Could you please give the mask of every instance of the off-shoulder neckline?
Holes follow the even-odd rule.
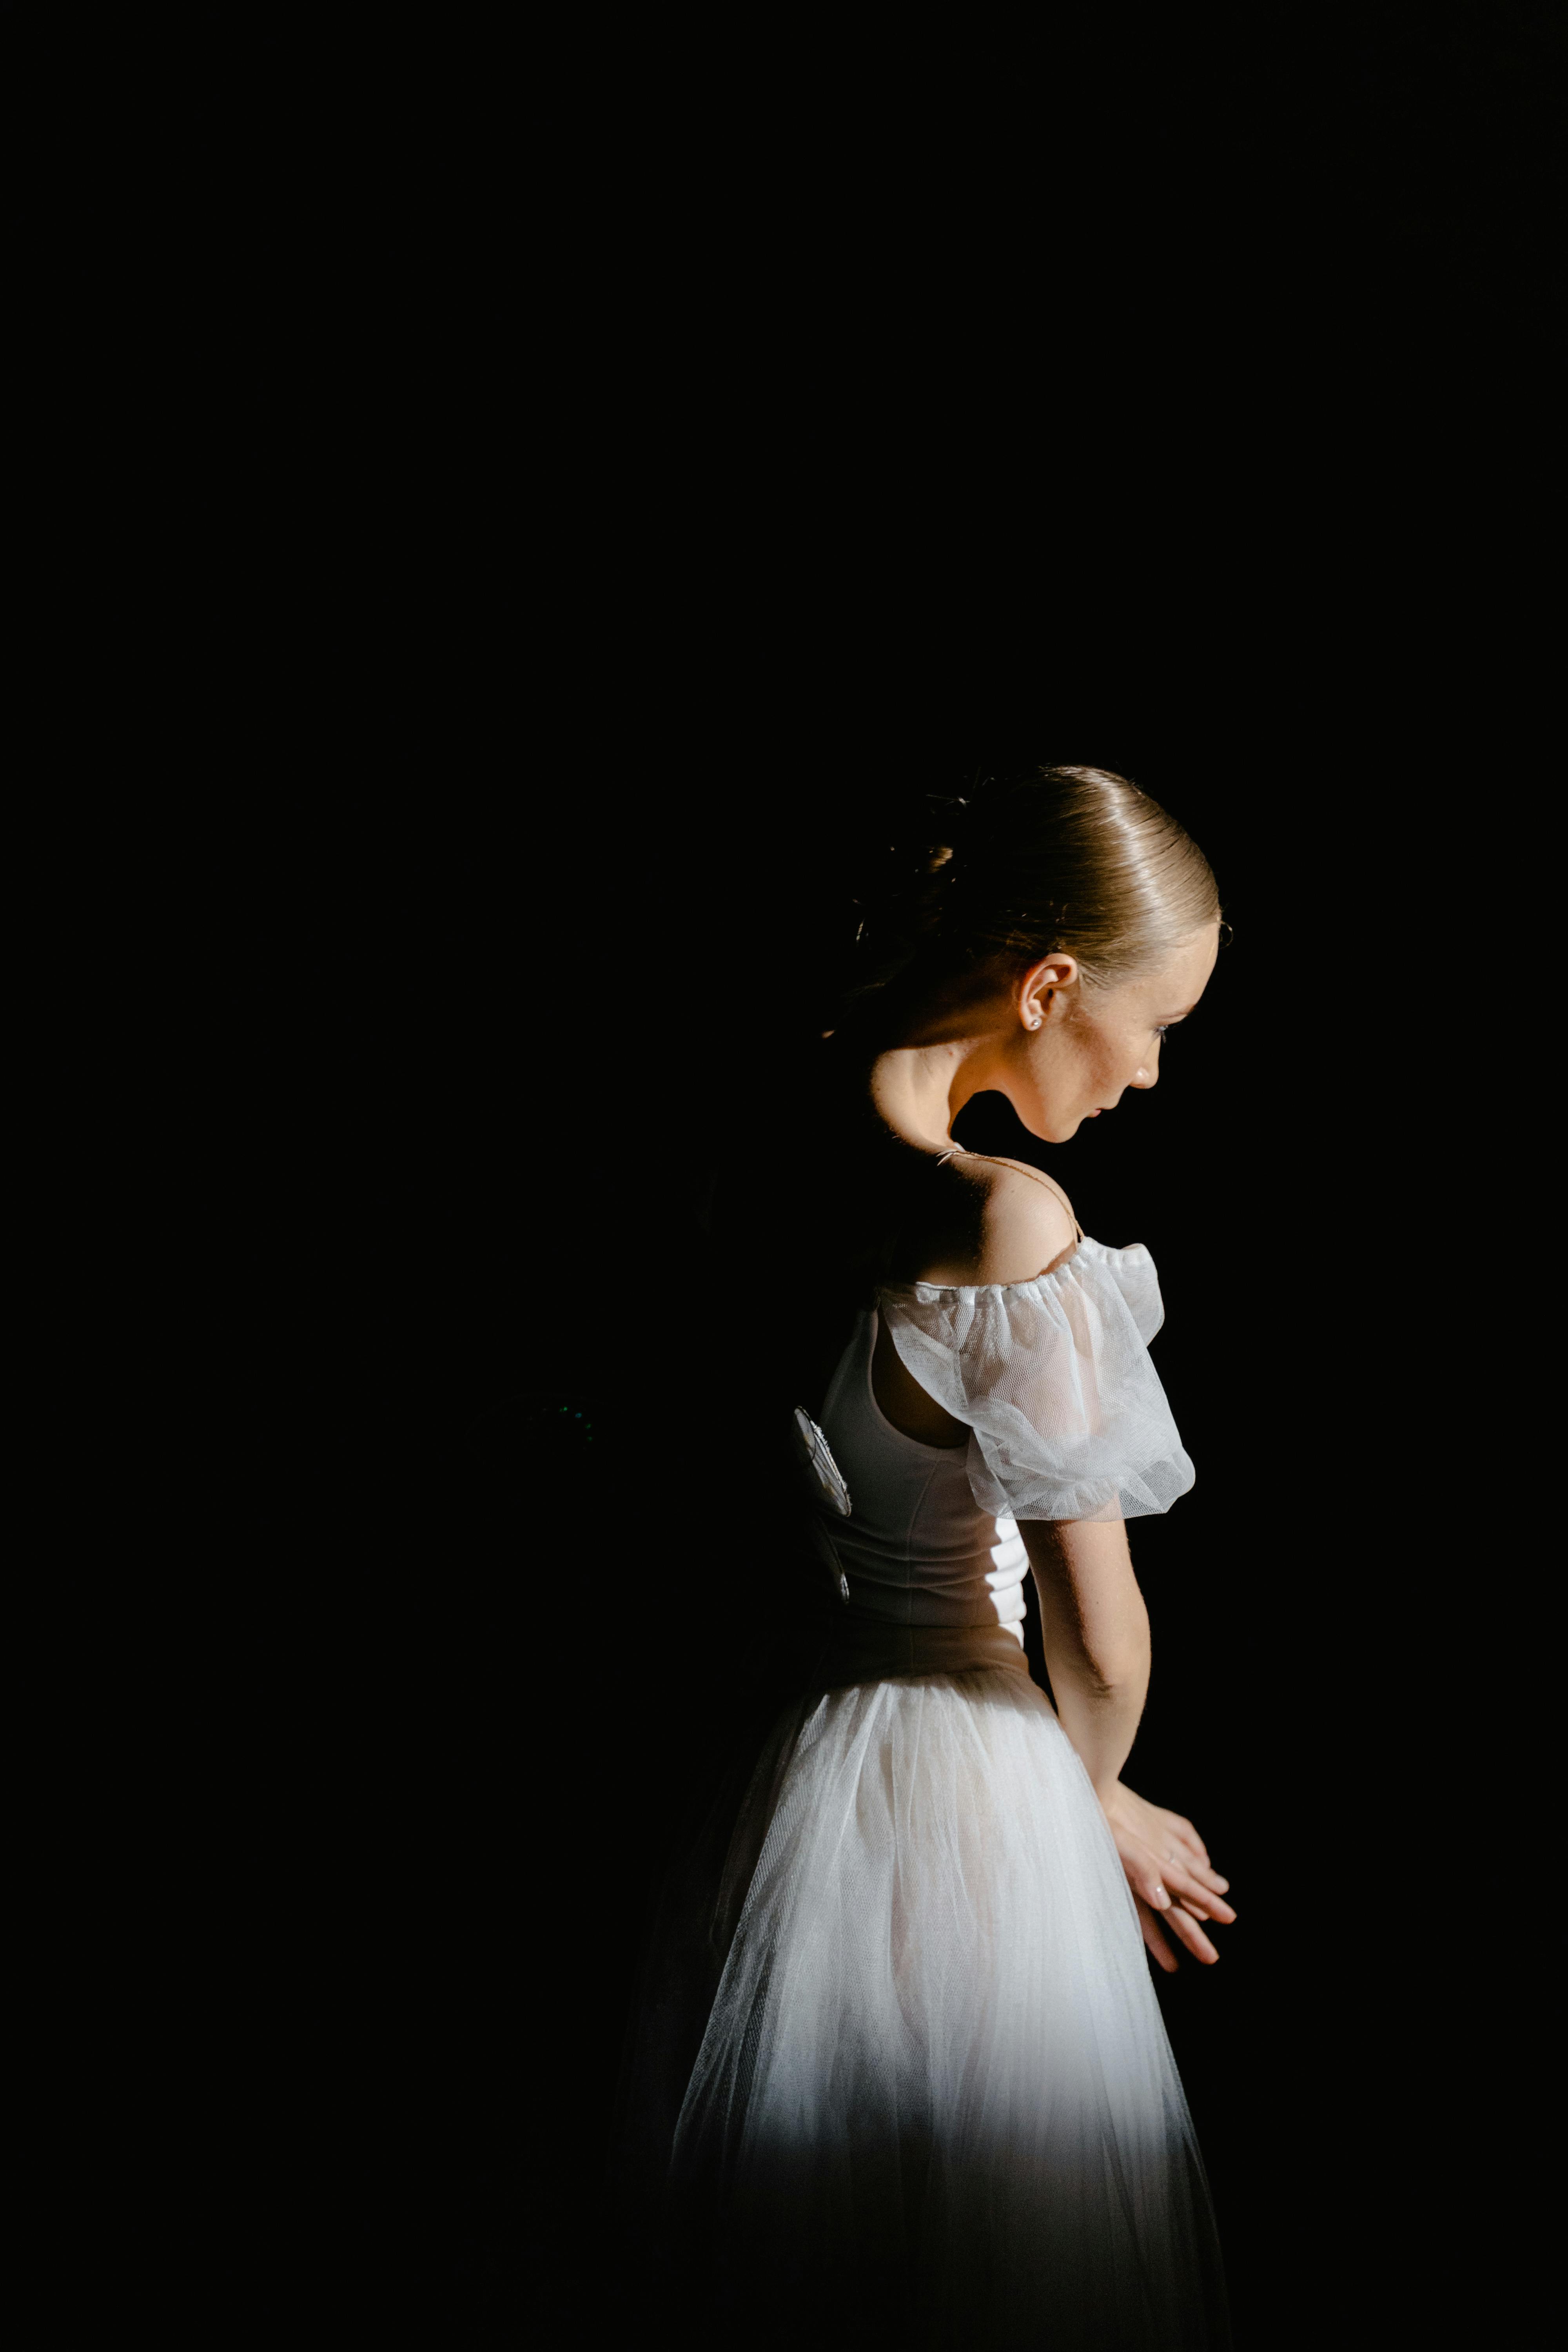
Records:
[[[977,1297],[980,1291],[1032,1291],[1037,1282],[1055,1282],[1058,1275],[1064,1275],[1085,1249],[1105,1249],[1105,1242],[1096,1242],[1090,1233],[1081,1233],[1064,1258],[1037,1275],[1025,1275],[1022,1282],[881,1282],[876,1290],[880,1298],[896,1298],[900,1296],[911,1296],[916,1291],[942,1291],[956,1299],[962,1290]]]
[[[923,1291],[952,1296],[1008,1293],[1034,1287],[1068,1271],[1086,1247],[1106,1255],[1125,1255],[1129,1248],[1144,1248],[1142,1244],[1129,1244],[1120,1249],[1100,1243],[1091,1236],[1081,1233],[1070,1254],[1049,1269],[1022,1280],[1006,1284],[937,1284],[922,1280],[910,1283],[879,1285],[878,1297],[909,1296]]]

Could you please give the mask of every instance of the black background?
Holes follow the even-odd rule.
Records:
[[[749,1529],[743,1368],[794,1308],[787,1213],[717,1264],[701,1222],[713,1166],[735,1152],[810,1153],[813,1136],[772,1126],[764,1105],[812,944],[845,916],[838,892],[889,809],[973,772],[921,751],[914,731],[858,753],[692,761],[668,791],[598,787],[578,811],[500,793],[383,824],[355,854],[361,911],[337,1087],[338,1244],[298,1376],[339,1477],[337,1535],[310,1614],[321,1880],[307,1971],[321,2065],[309,2091],[331,2190],[311,2224],[363,2307],[499,2340],[562,2294],[591,2328],[626,2255],[602,2167],[646,1911],[679,1823],[754,1724],[768,1635],[766,1529]],[[1155,1681],[1129,1779],[1194,1817],[1232,1883],[1239,1916],[1212,1972],[1188,1963],[1161,1993],[1212,2173],[1244,2341],[1282,2342],[1281,2281],[1304,2328],[1350,2288],[1369,2315],[1407,2310],[1446,2223],[1424,2137],[1433,2015],[1421,1874],[1444,1869],[1418,1780],[1459,1665],[1440,1609],[1453,1538],[1426,1481],[1443,1404],[1430,1354],[1450,1337],[1432,1287],[1431,1117],[1444,1081],[1442,990],[1422,947],[1433,885],[1409,864],[1399,816],[1415,779],[1398,757],[1353,789],[1322,790],[1319,751],[1194,754],[1188,729],[1137,735],[1102,719],[1099,741],[1038,747],[1122,767],[1176,809],[1213,858],[1233,931],[1200,1013],[1170,1040],[1160,1086],[1055,1152],[1021,1135],[999,1103],[973,1107],[978,1139],[1052,1167],[1092,1233],[1152,1247],[1168,1307],[1155,1358],[1200,1476],[1182,1507],[1131,1531],[1154,1627]],[[1440,1798],[1446,1836],[1477,1836],[1460,1777]]]
[[[1162,131],[1205,263],[1193,277],[1167,211],[1134,202],[1141,289],[1087,325],[937,268],[871,325],[851,269],[817,297],[771,227],[711,268],[681,239],[713,192],[671,195],[668,273],[625,183],[559,172],[573,235],[528,226],[517,290],[505,141],[438,133],[457,189],[432,216],[427,152],[381,153],[310,304],[279,263],[272,314],[309,335],[256,341],[279,497],[308,534],[261,630],[262,839],[279,844],[254,1139],[279,1216],[255,1329],[279,1336],[264,1418],[279,1509],[265,1647],[282,1696],[269,1935],[286,2127],[263,2200],[270,2263],[340,2329],[446,2344],[626,2325],[626,2240],[603,2168],[643,1926],[673,1829],[756,1726],[767,1632],[737,1403],[747,1355],[791,1309],[791,1234],[776,1172],[813,1145],[768,1111],[856,878],[934,794],[1042,759],[1119,768],[1173,810],[1210,856],[1235,936],[1154,1089],[1054,1152],[999,1124],[987,1139],[1052,1168],[1090,1234],[1152,1249],[1168,1309],[1155,1357],[1199,1479],[1173,1513],[1132,1530],[1155,1633],[1152,1696],[1128,1777],[1198,1822],[1238,1906],[1219,1964],[1159,1987],[1214,2184],[1243,2348],[1412,2329],[1508,2302],[1506,2238],[1460,2118],[1472,2076],[1482,1958],[1443,1903],[1459,1853],[1496,1843],[1476,1767],[1448,1457],[1456,1354],[1468,1362],[1491,1318],[1442,1280],[1522,1178],[1491,1117],[1510,1034],[1472,943],[1519,885],[1549,792],[1538,699],[1546,635],[1529,590],[1544,458],[1531,422],[1552,343],[1539,235],[1542,121],[1561,62],[1538,11],[1359,11],[1258,51],[1233,33],[1187,62],[1183,136]],[[746,1251],[716,1259],[702,1221],[715,1168],[761,1151],[773,1203]]]

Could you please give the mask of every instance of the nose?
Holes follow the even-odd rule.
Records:
[[[1152,1072],[1147,1068],[1141,1066],[1131,1082],[1136,1087],[1142,1090],[1148,1090],[1156,1085],[1158,1077],[1157,1069]]]

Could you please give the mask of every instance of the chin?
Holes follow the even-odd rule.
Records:
[[[1025,1118],[1020,1110],[1020,1121],[1031,1136],[1048,1144],[1062,1144],[1071,1139],[1081,1125],[1084,1115],[1080,1113],[1067,1122],[1058,1116],[1047,1115]]]

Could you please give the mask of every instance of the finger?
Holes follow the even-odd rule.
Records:
[[[1184,1864],[1172,1857],[1163,1866],[1142,1841],[1122,1832],[1117,1841],[1125,1873],[1134,1894],[1155,1912],[1165,1916],[1174,1901],[1184,1901],[1195,1915],[1208,1916],[1230,1924],[1237,1915],[1225,1899],[1212,1891]]]
[[[1189,1839],[1182,1837],[1178,1832],[1191,1828],[1177,1817],[1170,1817],[1171,1837],[1166,1848],[1168,1859],[1173,1864],[1178,1863],[1202,1879],[1216,1892],[1226,1892],[1229,1882],[1213,1869],[1202,1843],[1194,1832]]]
[[[1174,1972],[1178,1966],[1177,1957],[1162,1932],[1160,1925],[1150,1906],[1140,1898],[1134,1897],[1145,1944],[1158,1965],[1166,1972]]]
[[[1237,1915],[1224,1896],[1214,1892],[1197,1874],[1168,1863],[1163,1876],[1163,1882],[1173,1897],[1197,1914],[1230,1924]]]
[[[1163,1922],[1186,1948],[1202,1962],[1211,1965],[1218,1960],[1219,1954],[1194,1916],[1182,1906],[1176,1905],[1167,1913],[1162,1915]]]
[[[1169,1909],[1174,1898],[1165,1881],[1170,1873],[1163,1870],[1156,1857],[1140,1842],[1127,1840],[1119,1846],[1123,1868],[1135,1896],[1154,1912],[1163,1914]]]
[[[1227,1902],[1206,1883],[1215,1874],[1201,1874],[1176,1853],[1167,1853],[1163,1865],[1142,1842],[1127,1839],[1118,1842],[1125,1871],[1133,1888],[1163,1914],[1171,1900],[1182,1900],[1206,1915],[1233,1920],[1235,1915]]]

